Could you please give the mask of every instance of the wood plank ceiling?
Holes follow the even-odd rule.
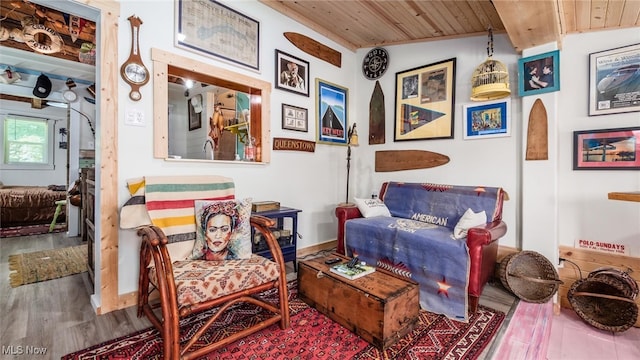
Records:
[[[640,0],[451,0],[445,1],[421,0],[258,0],[266,5],[283,14],[300,22],[348,49],[354,50],[361,48],[464,37],[486,34],[490,26],[495,33],[506,32],[515,50],[519,51],[556,40],[560,47],[565,34],[640,26]]]

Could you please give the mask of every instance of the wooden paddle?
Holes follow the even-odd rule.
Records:
[[[387,172],[405,170],[420,169],[436,167],[448,163],[450,159],[448,156],[433,152],[420,150],[388,150],[384,151],[376,151],[375,156],[375,172]]]
[[[527,137],[526,160],[548,160],[548,130],[546,109],[540,98],[536,99],[530,112],[529,119]]]
[[[385,118],[384,95],[378,79],[376,81],[374,89],[369,106],[369,145],[378,144],[385,144]]]
[[[319,42],[299,33],[291,32],[284,32],[284,36],[292,43],[301,50],[311,55],[328,62],[338,67],[341,67],[341,53]]]

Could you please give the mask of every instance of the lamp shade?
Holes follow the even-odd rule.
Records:
[[[474,70],[471,80],[472,87],[471,94],[471,101],[482,101],[493,100],[508,97],[511,92],[509,86],[509,75],[506,67],[502,62],[489,58]]]

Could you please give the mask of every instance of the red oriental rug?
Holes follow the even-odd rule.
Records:
[[[311,359],[315,360],[336,359],[476,359],[496,334],[505,318],[505,314],[482,306],[470,319],[469,323],[458,322],[426,311],[420,311],[419,320],[415,330],[384,351],[379,350],[348,330],[307,305],[297,298],[297,285],[295,281],[289,283],[290,291],[291,327],[283,331],[276,324],[200,358],[209,360],[216,359]],[[98,359],[161,359],[162,342],[159,333],[153,327],[103,343],[63,356],[61,360]],[[206,333],[209,341],[226,336],[260,320],[262,311],[251,305],[240,305],[226,315]],[[182,330],[194,331],[216,310],[210,310],[187,318],[182,323]],[[261,295],[275,299],[274,290]]]

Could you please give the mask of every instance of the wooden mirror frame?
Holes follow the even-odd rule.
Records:
[[[183,77],[190,75],[195,80],[237,91],[243,92],[249,95],[251,119],[250,135],[256,139],[256,163],[270,163],[271,140],[270,125],[270,105],[271,83],[227,70],[189,58],[155,48],[151,48],[151,57],[153,62],[154,84],[154,157],[174,161],[197,161],[235,163],[247,164],[252,162],[225,160],[208,160],[170,159],[168,152],[169,127],[168,110],[168,82],[169,68],[171,68],[171,74]]]

